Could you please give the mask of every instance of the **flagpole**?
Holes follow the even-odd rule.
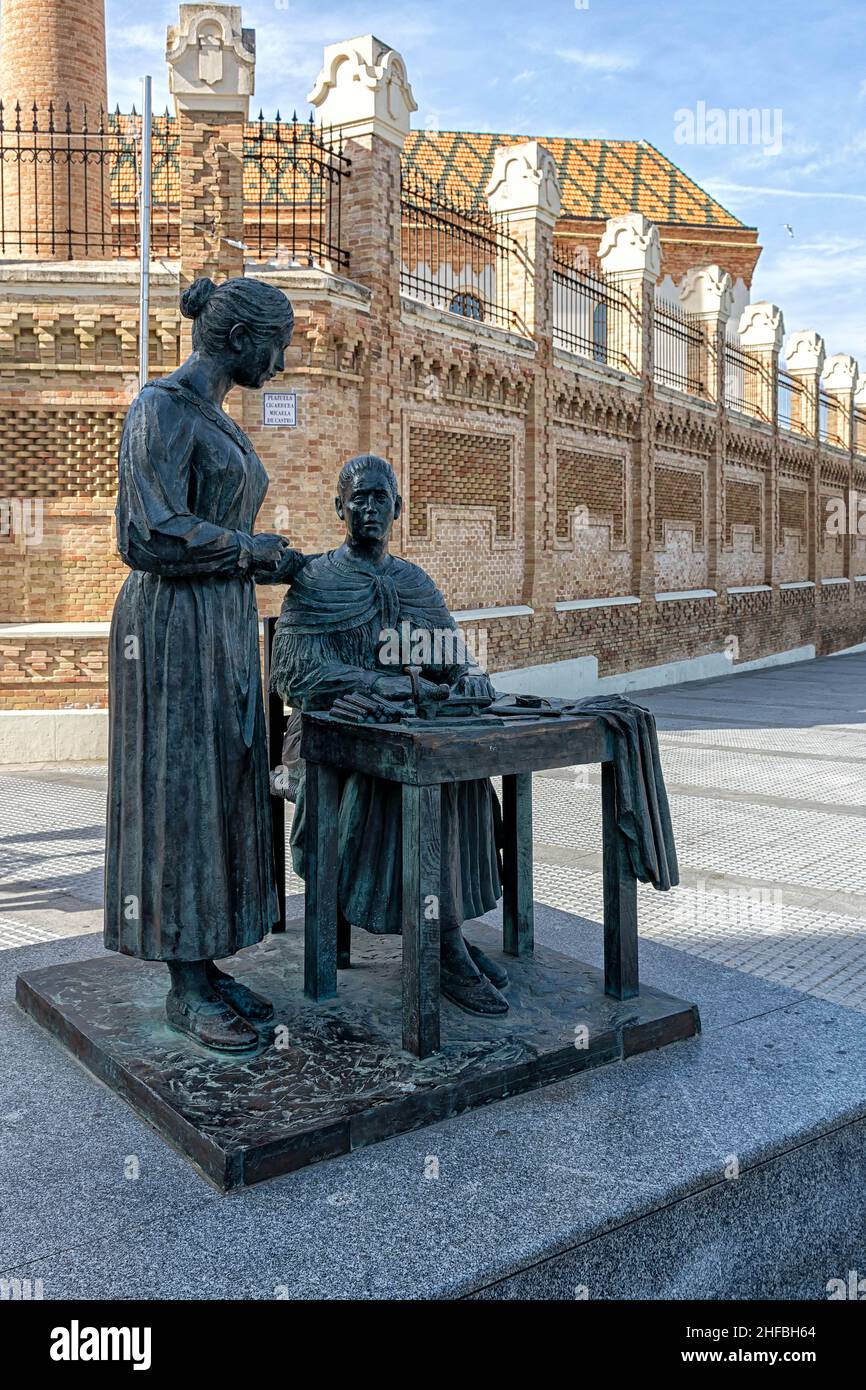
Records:
[[[151,185],[152,157],[152,78],[146,75],[143,79],[143,105],[141,135],[140,220],[141,235],[140,246],[139,388],[145,386],[149,378],[149,324],[152,190]]]

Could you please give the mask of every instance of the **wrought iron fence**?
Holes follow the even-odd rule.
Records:
[[[138,186],[141,118],[136,114],[106,113],[101,107],[93,116],[85,106],[77,117],[69,104],[59,110],[52,102],[43,111],[35,104],[25,113],[19,102],[11,111],[0,105],[0,256],[49,256],[61,259],[136,255],[139,242]],[[153,121],[153,188],[152,245],[155,254],[176,255],[179,250],[180,197],[176,172],[177,133],[168,112]]]
[[[761,420],[768,420],[769,376],[767,367],[760,359],[741,346],[738,338],[727,336],[725,342],[725,403],[727,407]]]
[[[487,207],[452,193],[415,168],[401,169],[402,256],[401,288],[406,294],[459,315],[485,321],[506,329],[516,327],[516,314],[509,300],[509,261],[520,249]]]
[[[601,364],[632,372],[637,371],[629,348],[634,338],[635,306],[627,296],[607,283],[600,274],[579,268],[572,262],[554,254],[553,261],[553,340],[555,345]]]
[[[819,389],[818,397],[819,419],[819,437],[822,442],[844,447],[846,442],[843,436],[843,413],[834,397],[822,389]]]
[[[780,367],[777,377],[777,410],[779,428],[804,435],[809,434],[808,407],[808,396],[803,383]]]
[[[656,298],[654,321],[654,377],[657,382],[695,396],[707,398],[707,347],[706,338],[700,322],[677,305]]]
[[[0,256],[136,257],[140,243],[139,208],[141,120],[139,113],[73,112],[72,106],[6,110],[0,102]],[[325,263],[344,271],[350,262],[342,231],[342,188],[351,164],[329,130],[315,127],[313,120],[284,122],[278,114],[275,120],[250,122],[244,131],[244,246],[258,258]],[[152,254],[173,257],[180,255],[180,200],[179,133],[176,119],[167,112],[152,119]]]
[[[567,268],[573,271],[578,271],[590,274],[600,279],[602,275],[601,265],[596,254],[583,245],[570,238],[555,235],[553,243],[553,257]]]
[[[273,257],[280,263],[302,262],[327,264],[340,271],[349,268],[349,250],[344,244],[342,220],[343,183],[351,171],[351,160],[343,153],[341,136],[336,138],[331,128],[315,126],[312,114],[308,121],[298,121],[296,112],[290,121],[283,121],[278,111],[274,121],[265,121],[263,114],[246,126],[244,140],[244,238],[246,247],[260,258]]]
[[[140,160],[142,119],[133,106],[131,114],[121,114],[119,109],[109,118],[110,138],[110,179],[112,210],[112,252],[117,257],[137,257],[140,252]],[[151,201],[151,252],[153,256],[176,257],[180,255],[180,180],[178,160],[179,135],[175,119],[166,108],[162,116],[152,116]]]

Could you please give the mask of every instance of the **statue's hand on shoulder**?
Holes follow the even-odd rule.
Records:
[[[253,576],[257,583],[290,583],[307,559],[302,553],[291,548],[286,538],[276,534],[263,533],[253,536],[253,554],[251,566]]]

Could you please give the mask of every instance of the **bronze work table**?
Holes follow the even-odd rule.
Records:
[[[606,727],[596,716],[423,721],[386,725],[348,723],[323,713],[303,715],[301,753],[306,765],[305,994],[316,1001],[336,996],[339,924],[337,822],[340,773],[353,770],[402,784],[402,1047],[421,1058],[439,1049],[439,921],[429,910],[440,892],[440,784],[501,775],[503,794],[503,949],[512,956],[527,956],[533,952],[532,771],[558,767],[602,763],[602,788],[605,993],[619,1000],[634,998],[639,992],[636,884],[616,821],[614,772]]]

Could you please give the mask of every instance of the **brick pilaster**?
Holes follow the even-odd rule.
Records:
[[[821,560],[820,529],[822,522],[820,503],[820,380],[825,358],[824,339],[814,330],[802,330],[790,335],[786,345],[786,368],[789,374],[800,382],[803,388],[803,432],[810,440],[812,448],[812,463],[809,482],[808,505],[808,576],[817,586],[821,579]]]
[[[345,240],[350,252],[350,278],[371,289],[371,350],[367,357],[360,392],[358,430],[360,450],[389,458],[403,486],[400,392],[401,154],[415,104],[402,56],[371,34],[326,47],[321,71],[309,98],[322,125],[331,128],[333,140],[341,140],[344,153],[351,159],[351,174],[344,189],[342,209]],[[399,552],[406,534],[406,519],[395,528],[393,548]]]
[[[633,370],[641,379],[641,401],[637,430],[631,449],[632,547],[632,593],[654,606],[656,586],[654,524],[654,439],[655,417],[654,364],[654,317],[655,289],[660,267],[660,247],[658,229],[641,214],[631,213],[608,220],[599,248],[599,260],[604,277],[625,297],[624,322],[615,327]]]
[[[536,342],[537,353],[533,383],[528,397],[525,430],[525,468],[523,602],[536,609],[551,608],[556,598],[551,567],[545,564],[545,555],[552,550],[555,531],[555,454],[553,420],[553,234],[562,203],[557,166],[551,153],[535,141],[497,149],[491,178],[487,188],[488,206],[511,242],[503,272],[508,275],[508,303],[513,312],[515,329]]]
[[[854,397],[859,385],[859,369],[855,358],[845,354],[835,354],[825,360],[822,384],[824,389],[834,402],[837,415],[837,432],[848,452],[847,484],[845,502],[846,527],[843,548],[843,574],[851,581],[856,573],[854,566],[855,559],[854,544],[857,535],[858,511],[855,490],[855,466],[856,438],[854,408]]]

